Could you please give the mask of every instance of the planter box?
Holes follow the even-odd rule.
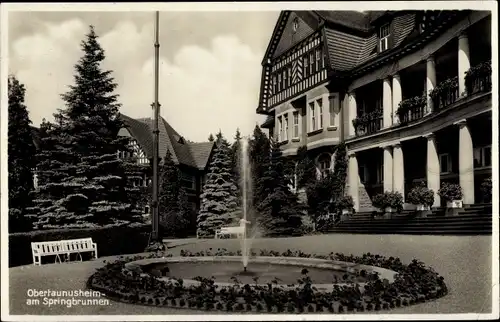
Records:
[[[447,201],[447,208],[462,208],[463,206],[462,200],[455,200],[451,201]]]
[[[426,218],[427,216],[428,215],[432,213],[431,209],[430,211],[430,206],[423,205],[419,204],[421,205],[416,205],[416,216],[419,218]]]

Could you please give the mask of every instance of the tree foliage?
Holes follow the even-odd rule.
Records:
[[[24,85],[19,82],[15,76],[9,76],[8,81],[8,173],[9,195],[9,232],[29,230],[31,225],[25,217],[25,208],[30,202],[30,193],[33,189],[33,169],[36,167],[35,158],[36,151],[32,135],[31,121],[25,103],[25,95],[26,91]]]
[[[231,225],[235,225],[240,217],[240,211],[238,207],[237,193],[238,188],[234,180],[230,146],[220,131],[216,137],[216,143],[212,160],[210,164],[206,182],[201,195],[201,205],[197,220],[197,234],[201,237],[213,236],[216,230],[223,226]]]
[[[271,152],[270,140],[257,124],[254,129],[252,138],[249,143],[249,157],[253,181],[253,205],[258,206],[265,198],[265,182],[262,181],[270,165],[270,150]]]
[[[128,138],[118,136],[119,131],[124,125],[120,119],[118,97],[114,92],[117,85],[111,75],[112,71],[102,69],[101,64],[105,58],[105,53],[98,41],[98,37],[92,25],[89,32],[81,43],[83,55],[75,65],[74,85],[70,85],[68,92],[61,95],[66,107],[54,115],[57,122],[49,126],[49,132],[55,136],[47,140],[56,141],[56,148],[49,152],[58,156],[58,161],[50,167],[52,173],[44,178],[48,180],[39,189],[37,207],[38,211],[36,224],[38,228],[71,227],[87,227],[114,224],[123,224],[142,221],[141,211],[136,204],[131,204],[127,189],[131,184],[126,175],[127,171],[122,160],[117,158],[118,152],[128,150]]]
[[[302,226],[301,214],[302,210],[298,202],[297,196],[290,190],[290,185],[289,176],[286,175],[286,165],[278,141],[271,139],[271,156],[269,162],[269,166],[265,169],[264,174],[260,179],[263,200],[258,206],[259,214],[259,223],[266,231],[266,235],[296,235],[301,234],[301,224]]]

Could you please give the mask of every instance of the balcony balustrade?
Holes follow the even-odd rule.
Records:
[[[478,93],[482,93],[486,92],[491,91],[492,83],[491,76],[492,72],[491,65],[491,61],[486,61],[470,68],[467,72],[465,76],[465,81],[466,91],[468,96]]]
[[[417,96],[401,101],[398,108],[396,112],[397,115],[401,124],[405,124],[419,119],[425,116],[427,112],[427,99],[426,95],[420,95],[422,96]]]
[[[433,102],[433,106],[435,111],[443,109],[449,106],[456,102],[460,97],[459,92],[458,81],[458,77],[454,77],[446,80],[438,84],[429,94],[429,95]]]
[[[375,133],[381,130],[383,126],[383,113],[381,109],[377,109],[371,112],[363,114],[352,121],[356,132],[356,136],[366,135]]]

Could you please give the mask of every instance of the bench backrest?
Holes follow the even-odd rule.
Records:
[[[240,226],[236,226],[238,227],[221,227],[221,232],[224,233],[240,233],[244,232],[244,227]]]
[[[40,253],[56,253],[68,251],[70,252],[75,251],[90,249],[92,249],[92,245],[93,243],[92,238],[85,238],[81,239],[63,240],[57,241],[35,242],[31,243],[33,249]]]

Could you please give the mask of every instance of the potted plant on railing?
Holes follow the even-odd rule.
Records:
[[[491,90],[491,73],[492,75],[491,61],[486,61],[470,68],[465,74],[465,84],[467,96],[480,91],[487,91]]]
[[[458,89],[458,77],[454,77],[446,80],[438,84],[434,89],[430,91],[429,96],[431,97],[435,109],[443,108],[455,102],[459,98]]]
[[[416,206],[417,215],[423,217],[427,216],[430,211],[430,209],[434,203],[434,191],[426,187],[424,183],[414,187],[409,193],[407,199],[408,202]]]
[[[398,108],[396,112],[401,124],[407,123],[407,122],[415,120],[415,119],[423,117],[425,113],[425,107],[427,103],[427,95],[420,95],[422,96],[417,96],[401,101]],[[417,114],[417,116],[413,115]]]
[[[372,205],[377,208],[383,213],[386,218],[392,218],[392,214],[396,213],[400,213],[403,209],[403,197],[401,193],[397,192],[392,192],[386,191],[386,192],[379,194],[374,197],[372,201]]]
[[[442,183],[441,187],[438,192],[439,196],[446,202],[446,208],[452,210],[447,212],[452,215],[459,214],[457,210],[463,207],[462,199],[463,197],[463,192],[461,186],[458,184],[446,183]]]
[[[352,123],[355,130],[355,134],[359,136],[360,135],[364,135],[365,133],[365,122],[363,122],[364,115],[363,115],[352,120]]]
[[[335,206],[340,212],[341,216],[340,220],[342,221],[344,220],[350,215],[354,213],[354,202],[352,197],[348,195],[344,195],[337,201]]]

